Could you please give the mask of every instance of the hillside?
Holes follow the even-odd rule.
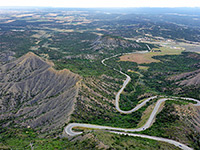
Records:
[[[200,107],[198,106],[194,106],[191,104],[186,103],[188,102],[180,102],[180,101],[175,103],[171,101],[167,101],[164,106],[162,110],[156,117],[155,124],[154,122],[153,126],[146,130],[141,133],[155,136],[169,138],[183,143],[192,147],[196,150],[198,150],[200,146],[200,129]]]
[[[9,63],[0,66],[0,108],[1,106],[0,113],[1,125],[5,127],[10,126],[29,126],[32,128],[39,128],[42,132],[56,129],[60,129],[65,123],[69,121],[70,114],[73,112],[74,106],[75,101],[78,90],[78,86],[77,82],[81,79],[79,76],[65,69],[65,70],[58,71],[54,70],[52,66],[53,64],[45,61],[33,53],[30,52],[25,55]]]
[[[135,42],[127,40],[123,38],[114,36],[104,35],[105,36],[100,36],[98,39],[93,42],[92,47],[93,50],[100,50],[104,49],[115,50],[116,48],[121,49],[134,49],[138,48],[138,49],[142,48],[142,46]]]
[[[178,84],[186,86],[196,86],[200,85],[200,69],[196,70],[191,72],[183,73],[179,75],[172,77],[172,81],[173,80],[177,81]]]

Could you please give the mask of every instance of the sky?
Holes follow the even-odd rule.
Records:
[[[78,7],[82,8],[101,7],[200,7],[200,0],[0,0],[0,6],[32,6],[59,7]]]

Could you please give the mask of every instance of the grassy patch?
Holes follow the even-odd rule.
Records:
[[[149,67],[145,66],[139,66],[137,67],[141,70],[148,70]]]

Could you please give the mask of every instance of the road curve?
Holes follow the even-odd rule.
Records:
[[[142,127],[133,129],[124,128],[120,128],[105,126],[96,125],[90,124],[76,123],[72,123],[68,124],[65,128],[65,131],[68,135],[73,136],[82,134],[82,132],[75,132],[71,129],[75,127],[80,127],[96,129],[100,129],[109,130],[109,132],[115,133],[118,134],[122,134],[126,135],[139,137],[153,139],[153,140],[162,141],[172,144],[179,147],[180,148],[184,150],[192,150],[189,147],[179,142],[169,139],[158,137],[151,136],[145,135],[136,134],[128,133],[124,133],[127,132],[136,132],[145,130],[151,126],[158,111],[161,104],[167,100],[174,100],[171,98],[165,98],[158,100],[147,122]],[[197,102],[198,103],[193,105],[197,106],[200,106],[200,101],[199,101],[195,99],[189,98],[183,98],[186,100],[193,100]],[[119,132],[119,131],[123,131],[124,132]],[[135,107],[136,108],[138,105]]]
[[[157,97],[158,96],[154,96],[147,99],[140,104],[138,105],[134,108],[128,111],[124,111],[120,109],[119,104],[120,96],[123,91],[127,85],[131,80],[130,76],[126,74],[121,71],[111,67],[106,64],[105,63],[104,61],[108,60],[108,59],[116,57],[123,54],[121,54],[121,53],[119,54],[117,54],[110,57],[106,58],[101,61],[103,65],[109,67],[123,75],[126,76],[126,80],[124,82],[122,87],[117,93],[115,99],[115,106],[118,112],[119,111],[121,113],[128,114],[136,111],[146,104],[149,101]],[[138,53],[146,53],[149,51],[141,51]],[[131,53],[122,53],[124,54],[133,54]],[[148,44],[147,47],[149,48]],[[135,53],[137,52],[132,52]]]
[[[176,141],[159,137],[157,137],[145,135],[138,134],[126,133],[124,132],[136,132],[145,130],[150,127],[153,123],[154,119],[155,118],[161,104],[167,100],[174,100],[179,97],[174,97],[172,98],[163,98],[158,100],[147,122],[142,127],[133,129],[121,128],[112,127],[106,126],[95,125],[91,124],[75,123],[71,123],[66,126],[64,130],[68,135],[73,136],[82,134],[82,132],[74,132],[72,129],[75,127],[83,127],[88,128],[99,129],[110,130],[108,131],[114,133],[119,134],[126,134],[126,135],[139,137],[153,139],[153,140],[162,141],[175,145],[184,150],[190,150],[192,149],[183,144]],[[104,59],[101,61],[103,65],[104,65],[111,68],[120,73],[126,76],[126,80],[124,82],[122,88],[117,92],[115,100],[116,108],[120,113],[124,113],[126,114],[131,113],[136,111],[142,107],[149,101],[153,99],[157,98],[157,96],[154,96],[149,98],[145,100],[134,108],[128,111],[124,111],[119,108],[119,103],[120,95],[123,91],[126,86],[130,81],[131,80],[130,76],[129,76],[121,71],[111,67],[104,63],[104,61],[117,56],[121,55],[122,54],[118,54]],[[200,101],[192,98],[183,98],[182,96],[182,99],[188,100],[192,100],[196,102],[198,103],[193,105],[197,106],[200,106]]]
[[[156,116],[161,104],[167,100],[175,100],[171,98],[162,98],[164,99],[159,99],[156,103],[156,104],[148,120],[147,121],[142,127],[138,128],[131,129],[129,128],[121,128],[105,126],[89,124],[77,123],[72,123],[68,124],[65,128],[65,132],[71,136],[73,136],[78,135],[83,133],[81,132],[74,132],[72,129],[72,128],[77,127],[83,127],[88,128],[99,129],[112,130],[117,131],[132,132],[136,132],[145,130],[151,126],[154,120],[155,116]],[[198,103],[193,105],[197,106],[200,106],[200,101],[196,100],[197,99],[191,99],[197,102]],[[191,100],[190,98],[186,98],[185,100]],[[135,107],[135,108],[140,105],[140,104]]]

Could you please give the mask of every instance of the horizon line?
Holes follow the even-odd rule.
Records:
[[[55,6],[57,7],[53,6],[0,6],[1,7],[10,8],[8,7],[17,8],[23,8],[21,7],[26,8],[26,7],[29,8],[27,7],[31,8],[29,7],[36,8],[83,8],[87,9],[92,8],[119,8],[117,9],[121,8],[119,9],[124,8],[200,8],[200,6],[190,6],[192,7],[188,6],[187,7],[185,6],[186,7],[180,6],[169,7],[159,6],[160,7],[156,6],[142,7],[140,6],[136,7],[138,6],[132,7],[67,7]]]

